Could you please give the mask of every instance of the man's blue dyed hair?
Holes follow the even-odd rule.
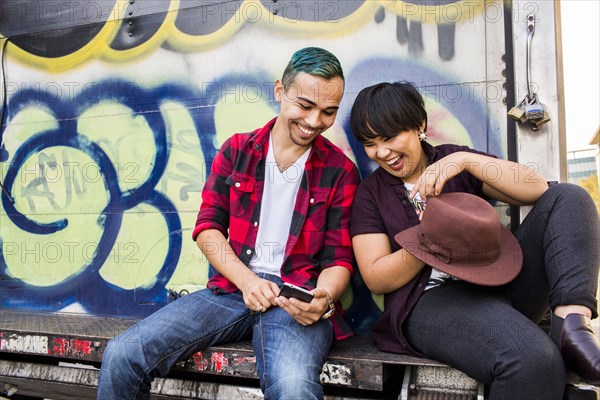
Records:
[[[312,75],[318,76],[328,80],[339,77],[344,81],[343,71],[340,63],[336,56],[324,49],[316,47],[306,47],[295,52],[292,56],[282,76],[282,83],[286,91],[294,81],[297,75],[302,72]]]

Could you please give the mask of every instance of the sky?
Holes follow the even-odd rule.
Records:
[[[567,145],[567,151],[579,150],[587,147],[600,123],[600,0],[560,0],[561,12],[565,98]]]

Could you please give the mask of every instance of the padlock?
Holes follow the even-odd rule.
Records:
[[[521,123],[525,122],[527,119],[526,115],[525,110],[521,108],[518,106],[513,106],[508,112],[508,117],[509,117],[514,120]]]
[[[532,121],[533,125],[537,128],[538,128],[550,121],[550,117],[548,112],[544,110],[544,114],[542,118]]]
[[[544,107],[542,104],[535,102],[534,103],[528,104],[525,107],[525,112],[526,120],[532,121],[536,120],[541,119],[544,117],[544,111],[545,113]]]

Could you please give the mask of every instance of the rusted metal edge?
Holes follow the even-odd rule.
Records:
[[[72,314],[46,314],[13,310],[0,310],[0,352],[54,357],[60,359],[91,363],[99,363],[109,340],[129,327],[137,321]],[[441,367],[446,365],[432,360],[378,351],[369,338],[356,336],[345,340],[335,342],[321,375],[322,384],[367,390],[382,391],[385,379],[384,370],[386,366],[403,366],[407,365]],[[239,342],[210,347],[177,364],[175,369],[181,371],[244,378],[257,379],[256,370],[256,360],[250,342]]]

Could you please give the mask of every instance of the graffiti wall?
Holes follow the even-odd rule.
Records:
[[[504,29],[506,6],[500,1],[449,0],[403,1],[363,0],[245,0],[223,1],[189,0],[5,1],[1,3],[0,29],[3,87],[0,160],[2,188],[0,211],[0,302],[2,307],[89,313],[125,317],[144,316],[181,294],[204,287],[210,269],[191,237],[204,181],[218,147],[229,135],[261,126],[278,111],[272,90],[293,51],[305,46],[320,46],[335,52],[344,68],[348,84],[337,121],[326,135],[348,153],[365,177],[373,168],[360,147],[350,139],[349,110],[359,89],[380,81],[406,80],[415,82],[427,99],[431,143],[458,142],[505,157],[506,131]],[[357,279],[343,301],[350,319],[365,322],[379,311],[377,302]]]

